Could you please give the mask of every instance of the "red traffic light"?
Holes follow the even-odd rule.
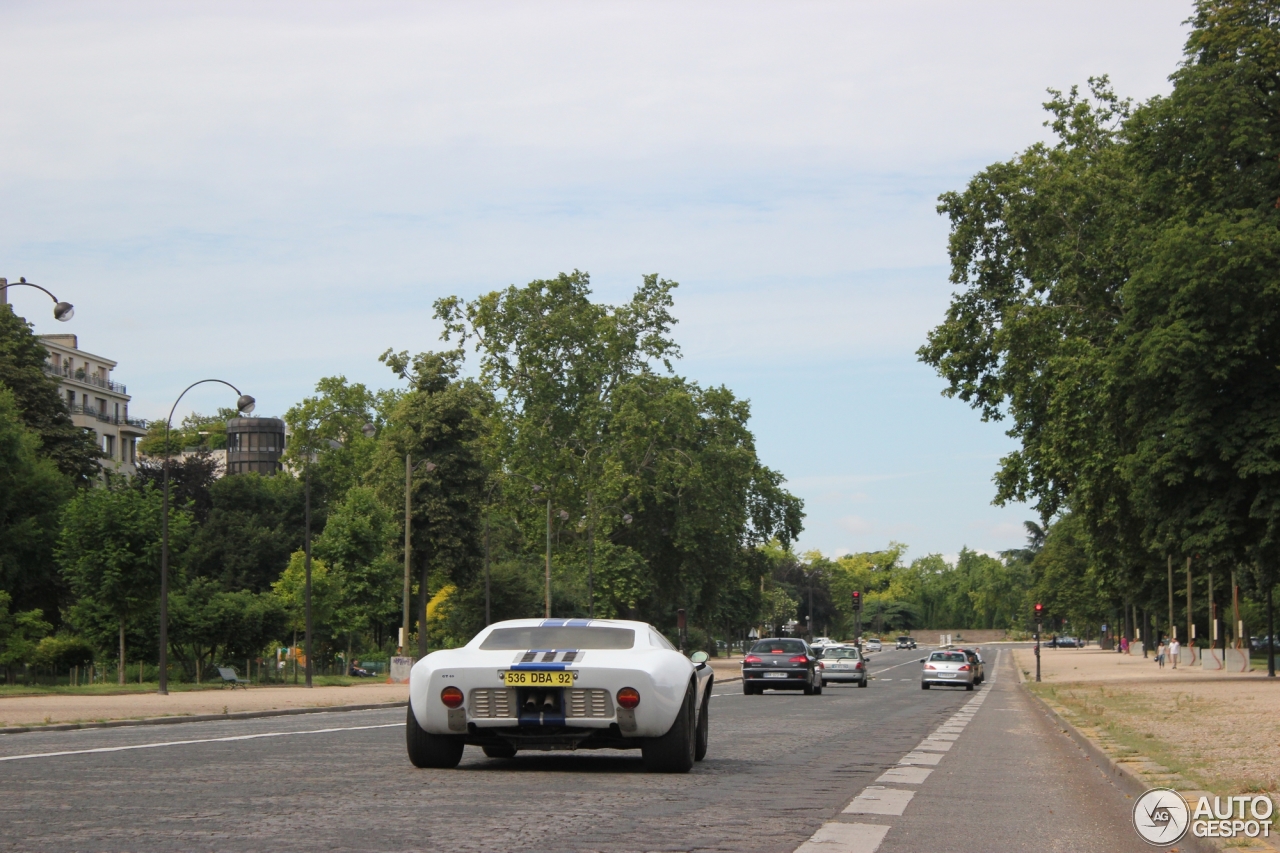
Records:
[[[1044,606],[1040,603],[1036,603],[1034,606],[1034,611],[1036,616],[1041,616],[1044,611]]]
[[[855,611],[860,611],[862,608],[862,600],[860,591],[852,591],[851,596],[852,606]]]

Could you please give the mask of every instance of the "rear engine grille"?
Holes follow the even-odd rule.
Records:
[[[566,717],[573,718],[612,718],[612,712],[609,691],[604,689],[568,689]]]
[[[476,688],[471,691],[469,707],[470,714],[474,718],[509,718],[515,716],[514,710],[516,705],[515,689],[510,688]]]

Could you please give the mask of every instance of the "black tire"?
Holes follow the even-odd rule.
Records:
[[[861,688],[866,688],[868,685],[868,679],[864,678],[859,682],[858,687]]]
[[[823,680],[820,677],[815,679],[815,682],[813,688],[813,695],[821,695],[823,690],[824,684]]]
[[[508,743],[504,743],[499,745],[487,745],[482,747],[484,753],[488,758],[503,759],[509,759],[514,758],[517,752],[516,748]]]
[[[929,690],[930,686],[928,682],[921,681],[921,689],[924,690]]]
[[[706,756],[709,745],[709,705],[711,685],[709,684],[704,697],[701,710],[698,716],[698,721],[696,729],[696,738],[694,759],[701,762]]]
[[[446,769],[456,767],[460,761],[464,750],[464,742],[460,737],[435,735],[421,729],[410,705],[407,713],[406,732],[406,743],[409,759],[414,766],[421,768],[439,768]]]
[[[692,682],[686,692],[685,699],[669,731],[660,737],[647,739],[641,748],[645,769],[650,772],[673,773],[685,773],[692,769],[695,762],[696,742],[696,727],[694,701],[694,688]]]
[[[756,692],[755,687],[748,682],[744,678],[743,685],[743,691],[744,695],[754,695]]]
[[[965,686],[966,691],[973,691],[974,689],[974,684],[972,683],[967,683]]]
[[[815,694],[815,685],[816,677],[805,683],[803,690],[804,695],[809,696]]]

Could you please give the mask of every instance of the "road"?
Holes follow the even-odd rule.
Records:
[[[870,688],[828,687],[820,697],[781,693],[744,697],[737,682],[716,687],[712,707],[712,740],[708,758],[685,776],[644,774],[637,753],[522,754],[512,761],[492,760],[470,747],[457,771],[417,771],[404,757],[403,710],[335,713],[241,721],[0,736],[0,850],[43,851],[261,850],[492,851],[742,851],[886,853],[1148,850],[1130,827],[1129,802],[1021,692],[1007,650],[985,688],[919,690],[917,652],[886,651],[873,657]]]

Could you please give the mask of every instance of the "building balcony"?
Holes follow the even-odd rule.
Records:
[[[146,431],[150,425],[147,420],[114,416],[108,413],[98,411],[94,406],[72,405],[68,407],[69,414],[77,414],[92,417],[101,422],[116,425],[131,426]]]
[[[123,395],[127,395],[126,385],[96,376],[85,374],[83,370],[70,371],[45,362],[43,368],[46,373],[57,378],[70,380],[92,386],[109,390]]]

